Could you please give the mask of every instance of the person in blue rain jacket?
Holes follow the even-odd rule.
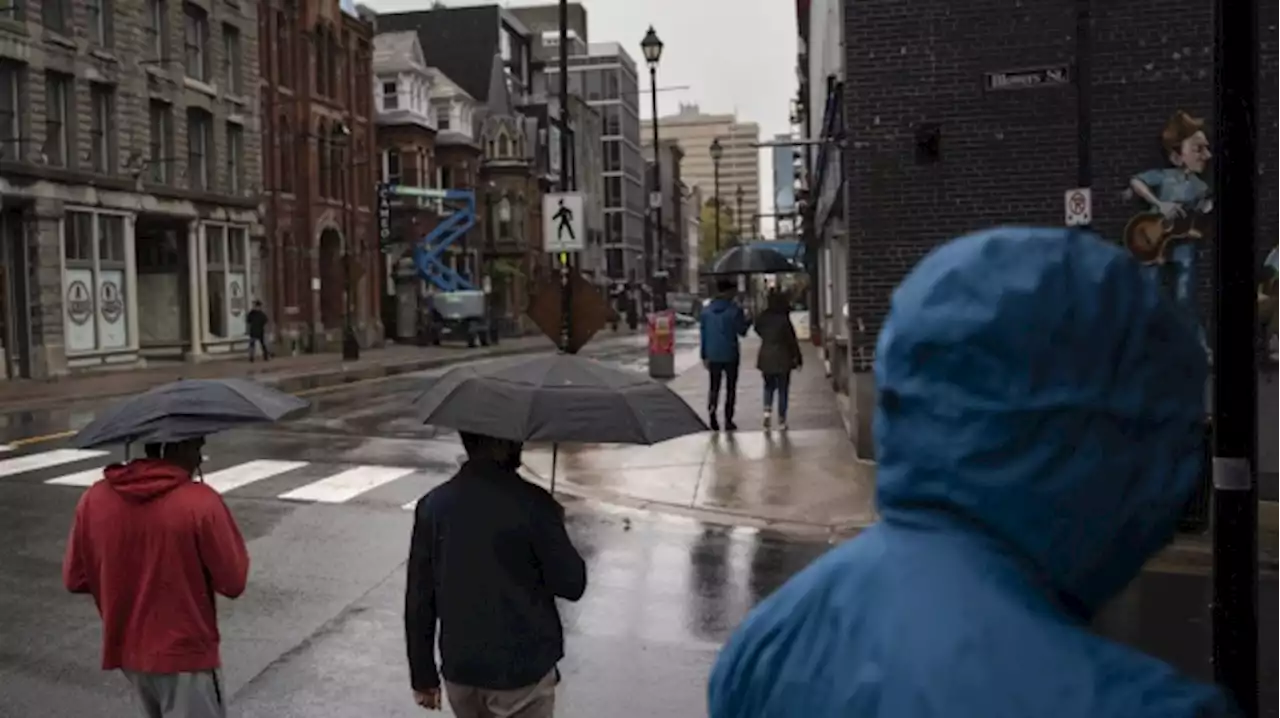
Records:
[[[717,417],[720,389],[723,382],[725,390],[724,412],[725,420],[724,428],[728,431],[736,431],[735,414],[737,385],[740,369],[740,339],[746,335],[751,323],[741,306],[734,299],[738,284],[733,279],[721,279],[716,283],[717,295],[702,311],[699,318],[701,359],[709,374],[708,415],[708,425],[714,431],[721,429]]]
[[[878,523],[808,566],[757,607],[726,644],[711,674],[708,696],[711,718],[1198,718],[1230,714],[1225,698],[1213,687],[1192,682],[1161,661],[1090,632],[1089,619],[1137,574],[1144,562],[1172,538],[1181,511],[1201,475],[1207,364],[1191,320],[1161,295],[1124,251],[1080,230],[1001,228],[955,239],[925,258],[895,291],[875,356]]]

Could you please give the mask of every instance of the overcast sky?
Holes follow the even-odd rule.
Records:
[[[659,111],[662,115],[674,113],[680,103],[696,103],[706,113],[736,112],[740,120],[760,123],[762,140],[788,131],[789,102],[795,91],[796,26],[794,0],[580,0],[587,12],[589,41],[598,42],[614,41],[623,44],[641,69],[645,66],[639,44],[651,24],[666,45],[658,71],[658,89],[685,85],[689,88],[659,92]],[[431,0],[371,0],[367,4],[380,11],[404,11],[430,8]],[[763,207],[772,207],[772,163],[769,154],[762,151],[760,169]],[[495,4],[481,0],[443,0],[450,7]],[[544,0],[518,0],[497,3],[510,7],[550,4]],[[649,116],[650,99],[646,95],[641,102],[644,117]],[[641,89],[649,89],[647,70],[642,70]]]

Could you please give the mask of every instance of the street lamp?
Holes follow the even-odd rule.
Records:
[[[643,55],[649,67],[652,102],[652,136],[654,152],[654,171],[651,197],[661,197],[661,151],[659,141],[659,123],[656,73],[664,45],[657,35],[654,29],[651,25],[641,43]],[[654,217],[653,226],[657,257],[657,270],[655,274],[655,294],[654,307],[658,312],[667,310],[666,283],[667,275],[664,256],[662,230],[662,202],[658,201],[651,209]]]
[[[736,191],[736,219],[739,243],[743,243],[744,233],[742,207],[744,198],[744,191],[742,186],[738,185]]]
[[[723,155],[723,148],[718,137],[715,137],[710,147],[710,155],[713,161],[714,173],[714,195],[715,217],[714,221],[715,225],[714,235],[715,239],[715,250],[717,254],[721,251],[721,242],[720,213],[719,181],[720,163]]]
[[[343,258],[344,284],[344,325],[342,351],[344,361],[355,361],[359,359],[360,349],[354,326],[354,290],[352,274],[354,269],[352,258],[355,238],[346,207],[347,187],[341,187],[338,192],[343,199],[343,232],[345,243]],[[332,135],[335,139],[348,140],[352,133],[346,123],[339,121],[333,126]],[[353,168],[355,159],[354,154],[348,146],[347,156]],[[331,171],[341,172],[335,165]],[[347,176],[354,176],[354,171],[349,171]],[[340,174],[339,183],[343,180]]]

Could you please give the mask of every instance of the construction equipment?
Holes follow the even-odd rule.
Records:
[[[440,212],[447,208],[445,203],[461,204],[420,241],[413,245],[412,250],[414,264],[421,277],[443,292],[451,292],[476,289],[470,280],[460,274],[442,260],[447,249],[475,225],[475,193],[470,190],[446,189],[442,190],[393,185],[388,188],[394,196],[404,198],[412,197],[436,201]]]

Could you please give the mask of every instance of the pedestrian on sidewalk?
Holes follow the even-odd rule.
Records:
[[[253,307],[246,317],[246,322],[249,338],[249,358],[251,362],[255,361],[255,346],[261,347],[264,362],[270,360],[270,353],[265,342],[266,327],[268,323],[268,318],[262,307],[261,300],[255,300]]]
[[[468,459],[453,478],[426,494],[416,505],[406,587],[405,632],[414,700],[425,709],[441,708],[441,678],[456,718],[551,718],[560,677],[557,665],[564,655],[563,630],[555,599],[579,600],[586,588],[586,565],[567,535],[563,509],[546,490],[524,480],[516,471],[521,464],[521,443],[461,433]],[[441,667],[437,673],[435,650],[437,620],[439,624]]]
[[[717,417],[720,390],[723,383],[725,392],[724,413],[725,421],[724,428],[728,431],[737,430],[734,421],[737,385],[740,365],[740,338],[746,335],[751,323],[741,306],[734,300],[738,284],[732,279],[720,279],[717,283],[717,295],[702,311],[699,318],[701,350],[701,358],[709,374],[708,423],[713,432],[721,429]]]
[[[1174,535],[1179,518],[1202,475],[1207,365],[1196,328],[1119,247],[1078,229],[1033,229],[1009,227],[961,237],[928,255],[895,291],[875,352],[878,523],[808,566],[754,609],[720,654],[709,683],[710,717],[984,718],[1007,715],[1052,718],[1202,718],[1231,714],[1220,691],[1181,675],[1169,665],[1091,631],[1090,621]]]
[[[236,599],[245,590],[249,565],[246,545],[228,508],[215,490],[192,479],[202,460],[203,438],[174,443],[146,445],[146,458],[106,467],[104,479],[84,492],[77,506],[63,565],[63,583],[71,593],[91,593],[103,622],[102,669],[121,669],[133,686],[142,716],[149,718],[225,718],[226,696],[220,673],[219,639],[214,594]]]
[[[769,293],[765,310],[754,321],[755,330],[762,340],[757,357],[757,368],[761,372],[763,381],[763,427],[767,430],[771,428],[774,397],[776,393],[778,412],[778,428],[785,431],[787,426],[790,378],[791,372],[802,367],[803,360],[799,343],[790,316],[790,304],[785,293],[776,289]]]

